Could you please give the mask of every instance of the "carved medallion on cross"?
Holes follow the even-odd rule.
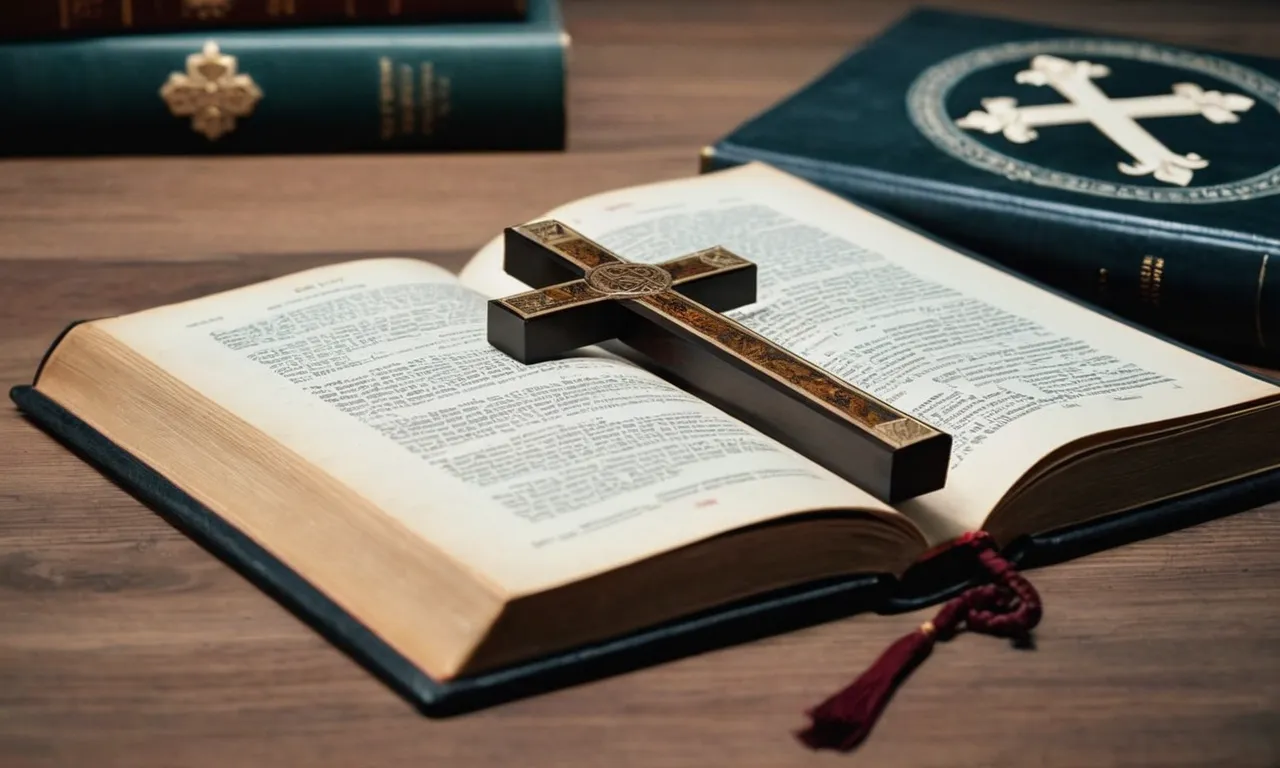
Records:
[[[222,53],[215,41],[206,43],[201,53],[191,55],[187,59],[185,73],[172,73],[160,93],[173,115],[180,117],[190,117],[193,130],[214,141],[235,130],[237,119],[251,114],[264,94],[249,75],[237,73],[238,63],[236,58]]]
[[[950,436],[896,409],[720,313],[756,301],[756,265],[722,248],[713,247],[657,264],[631,263],[557,220],[547,220],[505,230],[504,270],[536,289],[489,302],[488,337],[491,344],[523,363],[537,363],[585,346],[617,339],[692,389],[868,491],[888,501],[898,501],[943,487],[950,458]]]
[[[1139,124],[1140,119],[1198,115],[1218,124],[1239,122],[1238,113],[1249,111],[1255,101],[1243,95],[1204,90],[1194,83],[1176,83],[1170,94],[1111,100],[1093,81],[1111,73],[1106,66],[1086,61],[1072,61],[1048,55],[1039,55],[1032,59],[1029,68],[1014,76],[1017,83],[1053,87],[1068,103],[1019,107],[1016,99],[1004,96],[981,100],[982,110],[975,110],[956,121],[957,126],[990,134],[1001,133],[1013,143],[1027,143],[1038,138],[1037,127],[1090,123],[1133,158],[1133,162],[1120,162],[1116,165],[1121,172],[1131,176],[1151,175],[1162,182],[1186,187],[1193,179],[1194,171],[1208,167],[1209,161],[1196,152],[1180,154],[1167,147]]]

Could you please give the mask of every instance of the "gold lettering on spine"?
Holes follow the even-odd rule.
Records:
[[[396,130],[395,92],[393,80],[393,65],[390,59],[385,56],[379,59],[380,79],[380,88],[379,92],[381,125],[381,137],[383,141],[388,141],[394,138]]]
[[[435,125],[435,100],[434,95],[435,83],[433,63],[429,62],[423,62],[420,67],[421,133],[425,136],[429,136],[434,133]]]
[[[231,10],[232,0],[183,0],[182,15],[186,17],[193,17],[201,21],[205,21],[213,19],[222,19]]]
[[[1158,307],[1160,302],[1160,292],[1165,259],[1148,255],[1143,257],[1140,269],[1139,291],[1141,302]]]
[[[1267,347],[1264,334],[1261,314],[1262,306],[1262,296],[1268,262],[1269,258],[1269,254],[1263,254],[1259,272],[1255,301],[1255,321],[1257,337],[1259,347],[1264,349]]]
[[[440,82],[436,77],[433,62],[422,62],[418,64],[400,63],[388,57],[381,57],[379,61],[380,84],[379,88],[380,128],[382,141],[387,141],[420,133],[424,135],[433,135],[437,129],[437,123],[442,114],[441,109],[446,106],[439,91]]]
[[[435,103],[437,125],[440,121],[449,117],[452,108],[451,81],[448,77],[438,77],[436,82]]]
[[[72,21],[83,20],[99,20],[103,18],[104,4],[104,0],[70,0],[70,4],[68,26]]]
[[[416,120],[415,109],[415,95],[414,70],[412,66],[404,64],[399,67],[400,80],[399,84],[401,133],[405,135],[410,135],[414,132]]]

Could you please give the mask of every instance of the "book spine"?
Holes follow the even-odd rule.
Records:
[[[0,45],[0,92],[7,106],[0,127],[0,155],[394,152],[466,150],[542,150],[563,148],[565,139],[565,56],[568,39],[555,28],[523,31],[496,30],[506,24],[442,27],[352,28],[229,33],[217,36],[193,35],[121,36],[59,42]]]
[[[932,230],[1013,270],[1177,340],[1232,359],[1267,364],[1280,360],[1280,249],[1267,249],[1227,240],[1210,243],[1154,231],[1119,231],[1074,221],[1012,213],[1004,214],[939,204]],[[908,206],[900,206],[898,215],[906,216]]]
[[[940,237],[981,254],[1011,270],[1177,340],[1238,361],[1272,366],[1280,361],[1280,244],[1269,244],[1242,234],[1209,238],[1065,216],[1053,216],[1034,209],[984,205],[981,199],[932,191],[879,178],[823,173],[814,167],[773,162],[782,169],[923,228]],[[716,148],[703,151],[702,170],[706,172],[746,162],[731,149]]]
[[[224,29],[237,27],[348,23],[354,24],[396,21],[419,23],[430,22],[516,20],[524,17],[525,0],[22,0],[0,4],[0,37],[10,38],[86,34],[107,34],[133,31],[150,32],[189,29]]]

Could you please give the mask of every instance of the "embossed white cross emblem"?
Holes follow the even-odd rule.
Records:
[[[1209,161],[1195,153],[1181,154],[1169,149],[1136,122],[1144,118],[1199,115],[1214,123],[1234,123],[1240,121],[1236,113],[1248,111],[1255,101],[1243,95],[1204,90],[1193,83],[1176,83],[1171,94],[1112,100],[1091,81],[1111,73],[1106,66],[1086,61],[1072,61],[1048,55],[1033,57],[1029,69],[1019,72],[1015,78],[1017,83],[1053,87],[1069,103],[1019,107],[1015,99],[1007,97],[982,99],[982,110],[975,110],[956,121],[958,126],[991,134],[1000,133],[1014,143],[1026,143],[1038,138],[1037,127],[1089,122],[1131,156],[1134,162],[1118,162],[1120,172],[1133,176],[1153,174],[1155,179],[1185,187],[1193,179],[1193,171],[1207,167]]]

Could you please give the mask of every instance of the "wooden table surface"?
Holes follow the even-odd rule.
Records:
[[[804,709],[846,681],[927,614],[855,618],[680,661],[446,721],[422,719],[396,696],[253,587],[8,409],[0,409],[0,766],[23,766],[473,765],[518,766],[1051,765],[1280,766],[1280,506],[1265,508],[1035,573],[1048,609],[1033,652],[1017,652],[990,638],[964,636],[939,650],[899,694],[872,739],[854,756],[808,753],[790,737]],[[363,253],[413,253],[455,267],[498,230],[588,192],[694,172],[698,148],[815,75],[906,9],[901,2],[638,1],[567,3],[575,43],[571,88],[571,149],[563,154],[314,158],[31,160],[0,163],[0,382],[27,382],[50,339],[71,319],[133,311]],[[1253,53],[1274,53],[1280,34],[1280,4],[1257,2],[1090,2],[1017,4],[1025,18]],[[991,1],[964,6],[995,13],[1006,5]]]

